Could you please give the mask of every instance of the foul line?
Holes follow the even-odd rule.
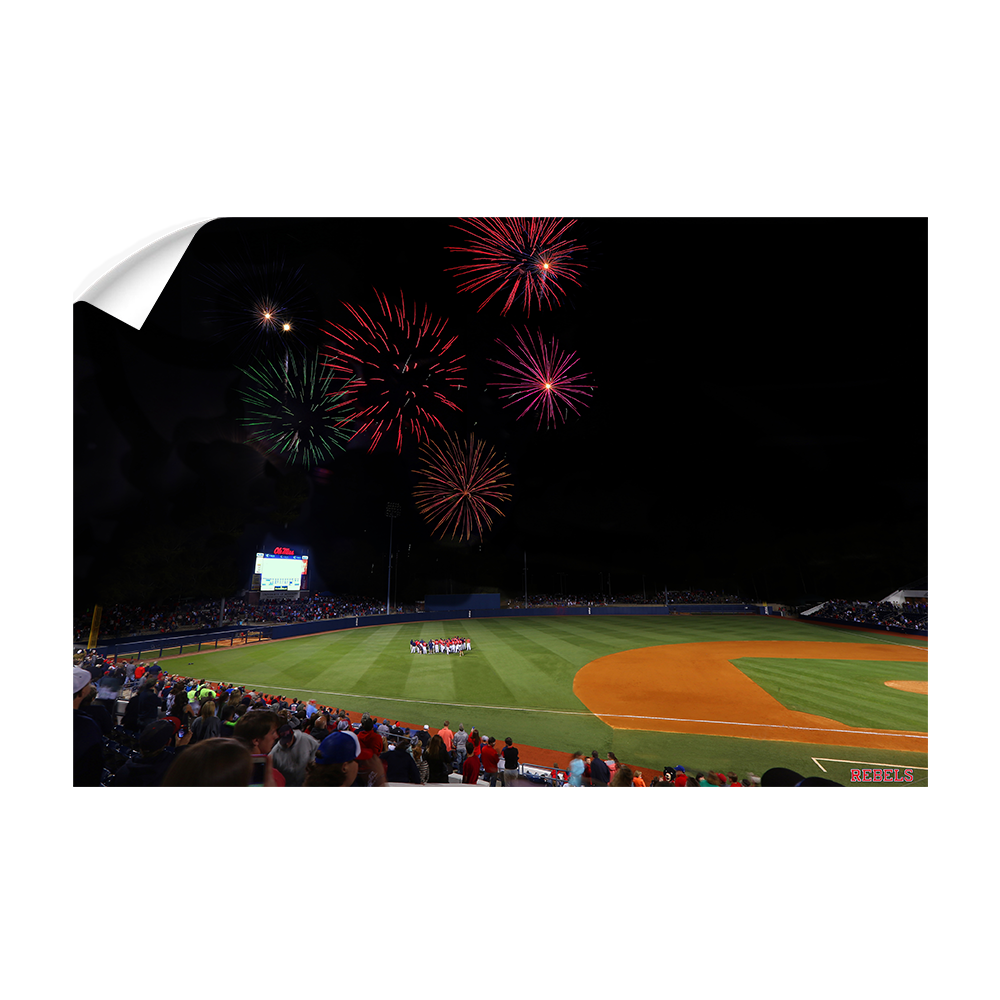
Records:
[[[827,770],[819,761],[854,763],[871,765],[875,767],[898,767],[899,763],[894,763],[890,764],[877,762],[860,761],[825,758],[817,758],[813,757],[812,759],[826,774]],[[928,767],[918,767],[911,765],[906,765],[909,769],[914,770],[919,769],[928,770]]]
[[[685,723],[738,726],[766,729],[780,729],[800,731],[887,736],[928,740],[927,734],[910,734],[887,731],[865,731],[854,729],[833,729],[730,721],[632,715],[610,713],[502,706],[483,704],[421,700],[404,698],[296,688],[275,683],[274,687],[287,691],[364,700],[377,700],[407,704],[480,709],[499,711],[559,714],[583,717],[594,716],[599,718],[630,719],[653,721],[669,721]]]
[[[925,651],[929,651],[929,645],[918,646],[911,643],[902,642],[898,642],[886,639],[870,630],[866,630],[871,634],[871,638],[888,644],[899,645],[908,648],[912,648]],[[826,623],[815,622],[811,624],[819,625],[836,630],[843,634],[839,627]]]

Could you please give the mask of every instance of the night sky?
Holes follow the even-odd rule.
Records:
[[[925,220],[723,220],[580,218],[570,232],[583,244],[581,280],[553,310],[514,306],[502,317],[500,296],[476,312],[485,294],[457,293],[459,278],[445,270],[468,261],[445,248],[464,242],[452,219],[216,220],[201,229],[139,332],[85,303],[75,304],[74,455],[75,606],[228,595],[248,585],[254,554],[265,541],[311,547],[314,589],[385,599],[389,530],[386,502],[403,505],[392,529],[397,601],[409,603],[431,593],[495,588],[515,597],[535,593],[652,594],[656,588],[718,590],[754,599],[797,603],[827,597],[877,599],[927,573],[927,233]],[[319,467],[301,469],[248,443],[241,396],[254,355],[282,350],[241,324],[238,301],[264,272],[287,290],[298,345],[329,347],[326,322],[349,322],[344,302],[373,310],[374,289],[447,318],[465,369],[460,412],[444,417],[448,430],[483,438],[509,466],[513,496],[482,542],[437,541],[413,502],[419,449],[408,439],[401,454],[387,441],[371,453],[361,440]],[[492,363],[526,326],[574,352],[596,387],[588,408],[552,430],[501,405]]]

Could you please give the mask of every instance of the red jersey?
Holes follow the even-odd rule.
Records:
[[[482,762],[483,767],[486,773],[490,774],[498,772],[499,755],[495,748],[487,744],[483,746],[480,757]]]
[[[362,750],[357,760],[367,760],[382,753],[383,749],[383,740],[381,735],[373,729],[368,731],[361,729],[356,734]]]

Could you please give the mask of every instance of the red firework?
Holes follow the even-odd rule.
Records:
[[[524,403],[524,407],[517,417],[519,419],[534,409],[538,412],[538,429],[544,419],[549,427],[566,420],[570,410],[579,415],[581,406],[585,408],[595,386],[585,381],[593,377],[588,373],[570,373],[577,362],[576,353],[562,351],[555,339],[545,342],[539,330],[536,344],[525,327],[526,337],[517,334],[518,347],[503,344],[513,357],[514,364],[498,360],[493,362],[507,371],[501,373],[504,381],[489,383],[500,388],[505,408]]]
[[[472,254],[475,262],[448,269],[465,279],[458,286],[458,292],[475,292],[496,285],[480,306],[478,312],[497,294],[506,290],[507,297],[500,314],[505,315],[517,298],[521,297],[526,315],[530,315],[532,302],[552,308],[566,292],[564,285],[568,281],[579,286],[578,274],[586,266],[573,260],[573,255],[585,250],[585,246],[566,234],[576,220],[541,218],[485,218],[481,219],[461,219],[465,226],[452,226],[470,236],[467,246],[445,248],[455,252]]]
[[[449,410],[460,411],[460,407],[448,394],[465,387],[461,375],[465,369],[459,363],[465,355],[451,355],[456,336],[444,337],[447,320],[435,320],[425,306],[419,315],[415,303],[409,310],[400,292],[400,302],[397,306],[375,291],[381,314],[378,318],[360,308],[344,303],[355,322],[350,326],[329,322],[327,334],[333,341],[325,353],[327,366],[345,378],[343,404],[354,409],[355,437],[371,432],[369,450],[373,452],[384,435],[394,436],[396,451],[401,452],[404,435],[412,435],[418,442],[427,438],[429,427],[445,428],[439,416]]]
[[[498,504],[510,499],[509,486],[510,478],[506,470],[506,463],[482,442],[476,442],[473,434],[465,440],[449,433],[442,447],[429,439],[421,448],[422,466],[413,471],[425,477],[413,493],[417,507],[441,538],[449,531],[453,538],[470,539],[474,530],[481,538],[492,525],[492,515],[504,516]]]

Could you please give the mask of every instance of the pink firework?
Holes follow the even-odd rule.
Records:
[[[538,429],[544,419],[549,427],[566,420],[570,410],[579,416],[579,407],[586,407],[595,387],[586,381],[592,377],[589,373],[570,373],[577,362],[575,352],[563,352],[555,339],[545,342],[539,330],[536,343],[532,340],[530,332],[525,328],[526,337],[517,334],[518,347],[505,346],[512,356],[514,363],[494,360],[505,371],[501,373],[504,381],[489,383],[500,388],[505,407],[525,404],[517,419],[534,410],[538,411]]]
[[[566,294],[565,283],[570,282],[579,286],[578,274],[586,266],[573,259],[587,248],[566,234],[576,220],[544,218],[476,218],[460,220],[465,225],[453,227],[470,236],[467,246],[446,248],[452,251],[473,255],[475,262],[448,269],[463,278],[458,287],[459,292],[476,292],[493,287],[479,307],[479,311],[499,293],[507,292],[501,315],[505,315],[518,297],[522,300],[525,314],[529,316],[533,300],[539,308],[544,303],[550,310]]]
[[[355,321],[350,325],[328,323],[331,342],[325,351],[326,365],[344,379],[342,403],[354,411],[355,437],[370,432],[369,451],[374,451],[384,436],[394,439],[395,449],[401,453],[404,436],[426,441],[429,427],[444,429],[441,414],[462,409],[451,396],[464,387],[460,362],[464,356],[451,353],[457,337],[443,334],[448,320],[435,320],[425,305],[420,313],[415,304],[408,308],[401,293],[398,306],[375,291],[381,315],[376,317],[362,308],[343,303]]]

